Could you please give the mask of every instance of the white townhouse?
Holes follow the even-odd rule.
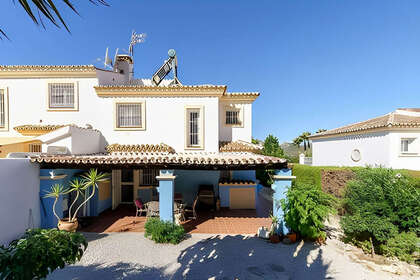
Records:
[[[310,136],[312,143],[312,165],[317,166],[382,166],[397,169],[401,169],[420,170],[420,108],[401,108],[382,116],[330,130]]]
[[[173,202],[175,198],[188,205],[196,205],[196,201],[201,200],[233,209],[257,209],[257,184],[255,173],[256,168],[285,169],[288,163],[283,159],[258,154],[259,146],[251,144],[252,134],[252,104],[260,94],[256,92],[228,92],[226,85],[181,85],[174,71],[174,80],[162,79],[169,72],[171,56],[151,79],[134,79],[133,74],[133,59],[131,55],[119,54],[115,58],[112,70],[100,69],[91,65],[53,66],[0,66],[0,157],[26,157],[40,168],[40,193],[48,190],[53,183],[66,184],[84,170],[95,168],[112,173],[112,179],[101,187],[85,214],[96,215],[109,208],[116,209],[121,203],[133,204],[133,200],[140,199],[144,202],[159,201],[161,219],[173,221]],[[41,216],[42,227],[53,227],[57,224],[53,215]],[[70,199],[64,199],[58,212],[65,216]],[[44,205],[49,205],[51,201],[41,196]]]
[[[251,142],[252,132],[252,104],[259,94],[255,92],[236,93],[227,91],[227,87],[219,85],[187,85],[177,84],[172,80],[164,80],[157,86],[149,79],[136,79],[132,78],[133,60],[129,55],[118,55],[113,71],[100,69],[90,65],[70,66],[0,66],[0,145],[8,145],[33,141],[33,137],[63,126],[73,124],[84,127],[93,127],[101,132],[108,144],[136,144],[165,143],[180,152],[189,151],[219,152],[219,142],[232,142],[240,141]],[[5,157],[10,150],[3,151],[0,147],[0,156]],[[33,145],[24,151],[39,151]]]

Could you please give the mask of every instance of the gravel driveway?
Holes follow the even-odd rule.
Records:
[[[238,235],[230,236],[195,234],[178,245],[159,245],[145,238],[142,233],[124,233],[96,234],[90,233],[86,235],[89,242],[89,246],[81,261],[51,274],[47,279],[95,279],[99,280],[112,279],[347,279],[351,280],[360,279],[411,279],[382,271],[373,271],[362,264],[353,262],[337,244],[332,240],[325,246],[318,247],[310,243],[289,245],[279,244],[271,244],[258,238]]]

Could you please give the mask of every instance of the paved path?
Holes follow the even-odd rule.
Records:
[[[405,279],[386,272],[376,271],[371,271],[361,264],[352,262],[346,254],[333,244],[319,247],[307,242],[302,247],[298,244],[289,245],[279,244],[271,244],[258,238],[238,235],[234,236],[226,236],[195,234],[178,245],[159,245],[145,238],[142,233],[126,232],[128,233],[95,234],[91,233],[86,234],[89,241],[89,246],[81,261],[76,264],[54,272],[48,279],[94,279],[98,280],[115,279],[230,279],[347,279],[351,280],[360,279]]]

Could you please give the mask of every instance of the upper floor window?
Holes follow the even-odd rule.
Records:
[[[225,107],[225,125],[230,126],[242,126],[243,124],[243,110],[241,105],[230,105]]]
[[[230,111],[226,111],[226,124],[231,125],[238,125],[240,124],[239,111],[239,110],[232,111],[234,110],[228,110]]]
[[[186,110],[186,148],[203,148],[203,120],[202,111],[203,113],[202,107],[187,107]]]
[[[401,143],[400,152],[403,153],[416,153],[415,149],[414,148],[414,144],[415,138],[403,138],[401,139]]]
[[[77,96],[76,87],[75,83],[49,83],[48,88],[48,103],[49,109],[56,110],[73,110],[77,109]]]
[[[144,121],[145,116],[144,111],[144,103],[140,102],[136,103],[116,103],[116,123],[115,125],[116,129],[123,129],[140,130],[145,128]]]
[[[7,90],[3,88],[0,88],[0,131],[3,130],[8,130],[8,101]]]

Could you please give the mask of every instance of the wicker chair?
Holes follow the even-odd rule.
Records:
[[[146,206],[146,216],[149,217],[154,217],[159,216],[159,202],[157,201],[150,201],[145,204]]]

